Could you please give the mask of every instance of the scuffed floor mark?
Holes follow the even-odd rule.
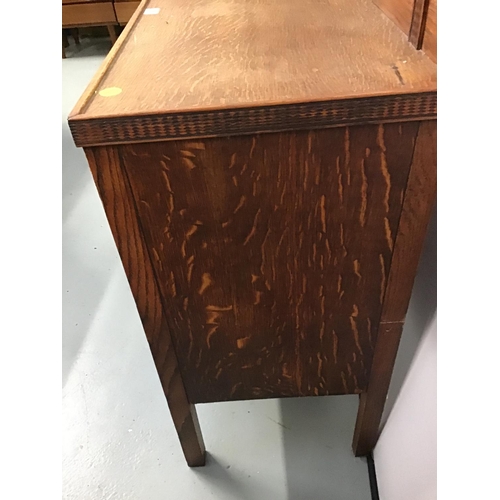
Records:
[[[280,422],[273,419],[267,416],[266,418],[278,425],[288,430],[293,430]]]

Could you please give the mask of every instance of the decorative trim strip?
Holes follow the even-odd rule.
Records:
[[[365,98],[355,98],[339,101],[329,101],[232,109],[223,109],[215,111],[184,112],[172,114],[140,115],[96,118],[86,118],[84,114],[71,117],[69,123],[75,143],[79,147],[138,142],[145,142],[202,137],[216,137],[271,132],[326,128],[349,125],[402,121],[414,121],[437,118],[437,92],[432,92],[414,94],[378,96]]]

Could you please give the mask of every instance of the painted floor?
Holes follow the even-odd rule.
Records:
[[[351,448],[358,398],[353,396],[258,401],[197,405],[198,415],[209,455],[206,467],[191,470],[186,466],[125,275],[83,152],[74,146],[66,121],[67,116],[109,50],[109,40],[84,40],[77,51],[73,44],[67,51],[68,58],[62,61],[63,73],[62,137],[63,157],[63,498],[83,500],[119,499],[148,500],[172,499],[187,500],[213,499],[272,500],[371,500],[366,460],[353,457]]]

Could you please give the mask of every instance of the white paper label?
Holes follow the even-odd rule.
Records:
[[[144,10],[144,15],[155,15],[159,13],[160,9],[161,8],[148,8]]]

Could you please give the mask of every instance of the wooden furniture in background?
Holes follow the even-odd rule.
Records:
[[[123,9],[121,1],[119,7],[113,4],[113,1],[97,0],[62,0],[62,28],[75,28],[77,33],[77,27],[106,26],[113,45],[117,41],[116,25],[125,25],[128,21],[139,2],[130,2],[130,7]],[[63,40],[63,59],[65,56],[65,50],[67,41]]]
[[[360,394],[360,403],[353,445],[356,455],[367,455],[374,447],[436,186],[436,65],[424,54],[405,41],[398,28],[369,0],[276,0],[272,2],[197,0],[143,0],[68,120],[76,145],[84,148],[131,287],[187,462],[191,467],[205,464],[204,447],[193,404],[243,399]],[[142,15],[147,7],[158,8],[153,15]]]
[[[63,59],[66,58],[66,54],[65,49],[69,46],[69,42],[66,31],[63,28],[62,39],[62,57]]]
[[[126,25],[139,5],[141,1],[131,0],[114,0],[114,6],[117,20],[118,24],[122,25]]]
[[[70,46],[67,32],[70,32],[73,38],[76,45],[80,45],[80,41],[78,28],[64,29],[63,27],[63,31],[62,52],[62,59],[66,58],[66,56],[65,49]]]

